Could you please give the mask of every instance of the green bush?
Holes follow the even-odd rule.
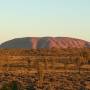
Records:
[[[1,90],[11,90],[8,84],[9,83],[4,83],[2,86]]]

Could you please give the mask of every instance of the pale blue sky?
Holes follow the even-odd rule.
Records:
[[[90,41],[90,0],[0,0],[0,43],[9,39],[12,39],[17,37],[21,37],[38,36],[59,36],[72,37],[84,39]]]

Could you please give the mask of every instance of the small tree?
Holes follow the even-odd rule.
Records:
[[[17,81],[12,81],[10,85],[11,90],[23,90],[21,84]]]

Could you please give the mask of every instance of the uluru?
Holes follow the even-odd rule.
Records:
[[[5,42],[0,45],[0,48],[29,48],[33,49],[46,48],[90,48],[90,42],[83,40],[74,38],[66,37],[25,37],[23,38],[16,38]]]

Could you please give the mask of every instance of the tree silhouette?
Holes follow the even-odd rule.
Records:
[[[12,81],[10,85],[11,89],[12,90],[23,90],[21,84],[17,81]]]

